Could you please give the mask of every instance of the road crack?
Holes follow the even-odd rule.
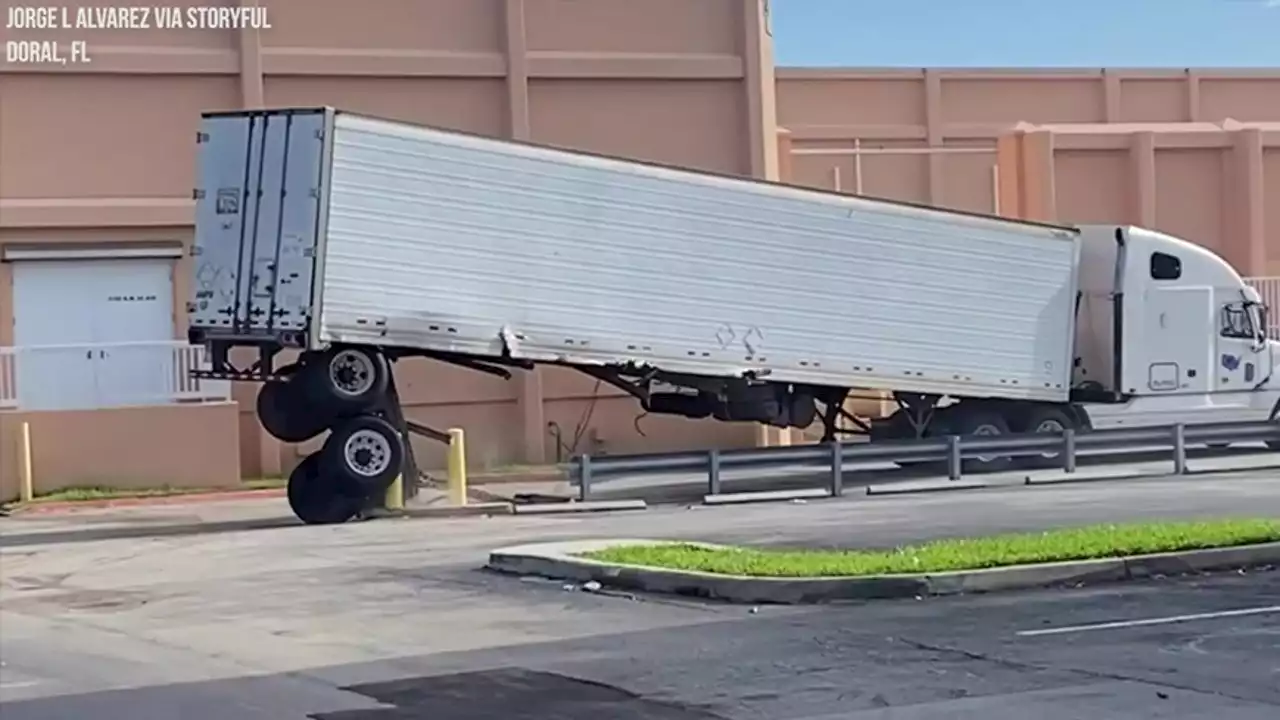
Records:
[[[1079,676],[1086,679],[1141,683],[1155,687],[1199,694],[1244,702],[1271,705],[1279,705],[1271,700],[1245,696],[1219,690],[1209,689],[1142,675],[1093,670],[1067,665],[1037,663],[1015,660],[990,653],[968,650],[964,648],[923,642],[900,636],[895,639],[917,650],[958,656],[966,659],[993,664],[1015,670],[1049,672],[1060,672]]]

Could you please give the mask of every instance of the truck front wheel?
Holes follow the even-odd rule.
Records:
[[[1077,425],[1072,419],[1068,413],[1058,408],[1050,407],[1038,407],[1030,411],[1025,423],[1026,431],[1030,433],[1037,433],[1063,435],[1067,429],[1076,429]],[[1063,464],[1060,452],[1051,452],[1017,459],[1017,464],[1021,467],[1032,469],[1061,468]]]
[[[1008,424],[1002,415],[994,411],[983,409],[966,410],[961,406],[953,413],[949,413],[945,421],[948,428],[948,434],[953,433],[961,436],[961,448],[965,438],[970,436],[989,437],[1008,435],[1010,431]],[[988,473],[1004,471],[1012,467],[1012,459],[1007,456],[982,456],[963,460],[963,471],[973,473]]]

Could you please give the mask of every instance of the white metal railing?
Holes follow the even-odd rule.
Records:
[[[179,402],[225,401],[230,398],[230,382],[197,379],[190,376],[190,371],[205,366],[204,348],[177,341],[0,347],[0,409],[63,410],[158,405]]]
[[[1249,277],[1245,279],[1248,284],[1257,290],[1263,302],[1268,307],[1268,336],[1276,340],[1280,340],[1280,275],[1270,277]]]

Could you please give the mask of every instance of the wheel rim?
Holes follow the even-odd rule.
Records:
[[[328,364],[328,373],[331,385],[336,391],[345,396],[356,397],[367,393],[373,386],[376,379],[377,371],[371,356],[363,352],[352,350],[343,350],[335,354]]]
[[[978,436],[998,436],[1003,434],[1000,428],[991,424],[983,424],[974,428],[971,435]],[[980,462],[987,463],[999,460],[999,456],[978,456],[977,458]]]
[[[1034,431],[1036,433],[1048,433],[1061,434],[1065,432],[1066,428],[1063,423],[1055,419],[1050,418],[1046,418],[1037,425]],[[1059,453],[1042,453],[1040,457],[1047,458],[1056,458]]]
[[[390,441],[380,433],[370,430],[359,430],[351,435],[344,444],[343,449],[344,459],[348,467],[359,476],[369,478],[377,476],[387,471],[392,459],[392,449]]]

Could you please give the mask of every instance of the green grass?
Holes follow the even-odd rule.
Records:
[[[89,486],[69,487],[37,495],[32,501],[33,504],[53,502],[79,502],[133,498],[162,497],[244,490],[270,489],[284,487],[286,481],[281,478],[255,478],[242,481],[241,485],[233,488],[208,488],[160,486],[147,488],[122,488],[107,486]]]
[[[711,548],[685,543],[661,543],[613,547],[582,554],[584,558],[611,563],[731,575],[763,577],[819,577],[933,573],[1225,547],[1280,541],[1280,519],[1232,519],[1087,526],[1033,533],[942,540],[888,550],[809,550],[785,549]]]

